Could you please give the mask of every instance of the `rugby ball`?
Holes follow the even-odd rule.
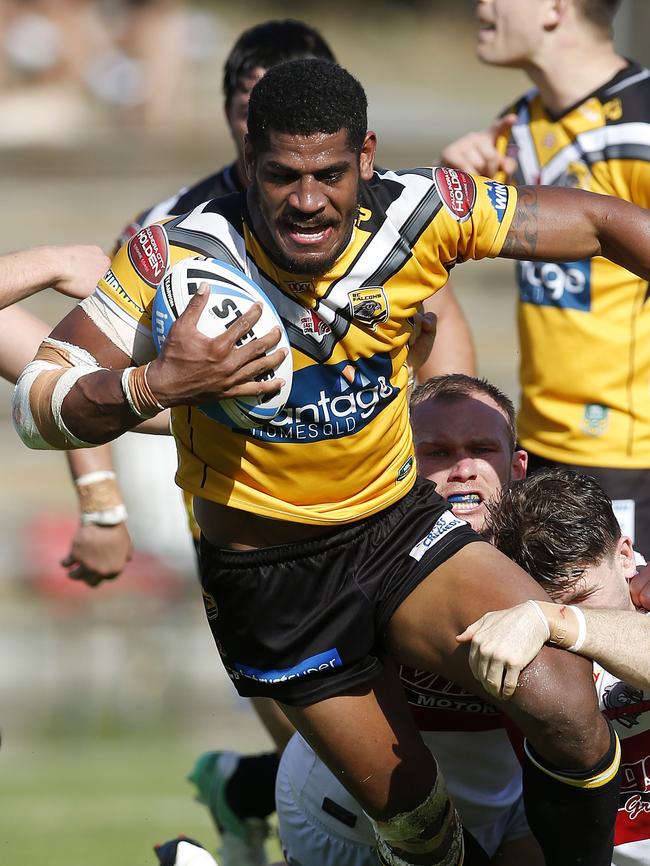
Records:
[[[280,328],[281,336],[276,348],[286,348],[287,356],[273,373],[271,378],[283,379],[285,383],[277,394],[261,400],[256,396],[247,396],[225,399],[210,405],[202,405],[197,407],[211,418],[232,427],[245,429],[264,425],[272,420],[283,410],[291,391],[293,370],[291,348],[284,325],[267,296],[245,273],[218,259],[191,258],[182,260],[170,268],[158,286],[152,308],[152,326],[154,345],[159,353],[173,323],[182,313],[203,282],[209,286],[211,296],[197,323],[197,330],[209,337],[219,337],[256,302],[262,303],[262,313],[259,319],[238,345],[263,336],[276,326]]]

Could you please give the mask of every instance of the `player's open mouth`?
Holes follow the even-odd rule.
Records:
[[[333,231],[332,226],[325,226],[321,225],[313,226],[305,226],[292,223],[286,226],[286,231],[288,236],[293,243],[300,245],[315,245],[328,241]]]
[[[480,35],[493,32],[496,30],[496,26],[494,23],[483,20],[479,20],[478,25],[479,36]]]
[[[457,513],[465,511],[471,511],[479,507],[482,502],[482,497],[477,493],[456,493],[448,496],[447,501],[453,506],[453,511]]]

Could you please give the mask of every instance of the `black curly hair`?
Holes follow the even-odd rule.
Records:
[[[232,48],[226,60],[223,71],[223,91],[227,110],[242,79],[256,68],[268,69],[280,63],[299,58],[316,57],[335,62],[335,57],[328,44],[316,29],[299,20],[291,19],[265,21],[248,29],[241,34]]]
[[[319,59],[298,59],[277,65],[268,71],[252,90],[248,110],[248,136],[254,151],[259,152],[268,147],[270,131],[307,136],[319,133],[333,134],[343,129],[347,130],[349,147],[355,152],[360,154],[367,130],[367,99],[363,87],[348,71],[334,63]]]

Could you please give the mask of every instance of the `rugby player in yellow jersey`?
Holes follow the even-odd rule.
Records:
[[[459,520],[426,480],[417,480],[408,414],[406,357],[413,315],[419,303],[444,285],[455,262],[487,256],[571,260],[602,253],[650,278],[650,213],[623,201],[572,190],[511,187],[443,167],[375,172],[376,134],[367,131],[366,94],[346,70],[323,60],[295,60],[270,69],[251,92],[246,143],[249,190],[202,204],[193,211],[143,230],[118,252],[96,293],[62,321],[21,376],[14,398],[14,422],[30,447],[57,448],[110,441],[145,417],[171,406],[179,457],[178,484],[193,493],[202,534],[201,561],[205,608],[224,664],[240,695],[272,697],[374,820],[380,861],[394,866],[486,863],[475,841],[464,835],[435,762],[416,730],[390,659],[439,673],[471,690],[476,686],[456,635],[490,609],[546,597],[538,584]],[[529,742],[523,780],[529,821],[550,866],[609,866],[617,804],[619,745],[596,703],[589,662],[562,651],[544,647],[503,710],[522,728]],[[277,308],[290,338],[294,371],[292,392],[283,413],[266,427],[244,430],[218,424],[196,407],[228,396],[276,393],[278,383],[260,378],[279,365],[278,332],[237,345],[260,314],[255,307],[218,339],[203,337],[194,326],[210,295],[203,286],[171,329],[158,358],[151,337],[151,306],[160,270],[193,255],[220,256],[260,283]],[[301,328],[307,313],[323,326]],[[559,825],[573,827],[558,839]]]
[[[623,532],[632,537],[637,550],[650,559],[650,306],[647,280],[602,258],[577,259],[566,264],[522,262],[518,265],[521,404],[518,427],[521,444],[529,453],[530,471],[551,464],[591,474],[611,497]],[[620,197],[645,207],[650,206],[650,71],[619,55],[613,45],[612,23],[621,0],[479,0],[475,6],[478,20],[477,54],[484,63],[523,70],[534,85],[490,130],[468,134],[443,150],[442,162],[460,169],[502,179],[505,174],[515,183],[573,187]],[[636,603],[650,605],[650,593],[635,596]],[[642,573],[634,582],[640,589],[650,582]]]
[[[319,31],[302,21],[291,19],[263,21],[242,32],[230,50],[223,66],[223,115],[234,144],[234,160],[210,175],[192,183],[142,212],[122,230],[116,250],[143,227],[167,217],[186,213],[207,200],[241,191],[248,185],[244,155],[244,139],[247,129],[248,102],[252,88],[268,69],[282,62],[303,57],[314,57],[335,61],[332,50]],[[208,804],[219,829],[221,845],[219,859],[223,866],[257,866],[264,860],[263,843],[267,829],[265,817],[274,811],[274,784],[278,757],[270,753],[248,756],[239,760],[233,752],[212,752],[200,757],[189,776],[199,787],[198,799]],[[427,340],[420,341],[412,351],[427,357],[428,375],[450,372],[474,373],[475,367],[474,349],[468,325],[449,283],[445,288],[427,301],[427,311],[436,317],[436,339],[432,350]],[[294,731],[272,701],[258,698],[253,701],[255,709],[280,753]],[[128,437],[115,445],[118,456],[127,466],[142,459],[145,443],[134,443]],[[199,533],[192,512],[192,496],[186,492],[184,497],[194,541],[198,545]],[[168,451],[170,475],[175,469],[175,455]],[[431,327],[431,321],[421,318],[425,331]],[[225,788],[231,795],[232,809],[224,792]],[[409,359],[416,368],[418,360],[413,357]]]

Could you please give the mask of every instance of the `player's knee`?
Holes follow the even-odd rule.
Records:
[[[408,812],[403,812],[385,820],[377,821],[371,819],[377,838],[377,849],[380,862],[386,866],[411,866],[415,863],[427,863],[438,866],[457,866],[463,860],[463,836],[461,822],[448,794],[444,778],[438,773],[434,786],[428,796],[420,805]]]

